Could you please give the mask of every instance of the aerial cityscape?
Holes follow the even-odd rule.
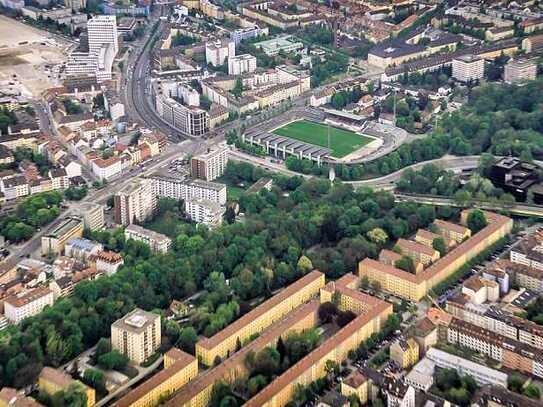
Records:
[[[543,407],[543,2],[531,0],[0,0],[0,407]]]

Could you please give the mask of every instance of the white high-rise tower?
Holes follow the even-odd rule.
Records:
[[[67,75],[74,76],[83,76],[94,75],[99,83],[100,82],[111,79],[113,63],[118,50],[118,37],[116,21],[116,16],[103,15],[94,17],[87,22],[87,33],[88,41],[82,42],[78,48],[70,56],[66,68]]]

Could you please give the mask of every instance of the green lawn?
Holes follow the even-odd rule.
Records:
[[[290,123],[273,131],[275,134],[326,148],[328,147],[328,132],[327,125],[302,120]],[[341,158],[362,147],[372,141],[372,138],[365,137],[350,131],[332,127],[330,127],[330,146],[332,150],[332,155],[337,158]]]

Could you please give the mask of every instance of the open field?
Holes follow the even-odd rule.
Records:
[[[326,125],[303,120],[290,123],[273,131],[275,134],[308,143],[318,146],[328,148],[328,129]],[[371,142],[373,139],[354,133],[354,132],[333,127],[330,127],[330,147],[332,151],[332,155],[337,158],[341,158],[361,148]]]
[[[58,86],[58,79],[54,78],[52,71],[53,66],[65,62],[71,44],[48,33],[29,26],[13,19],[0,15],[0,82],[9,81],[11,87],[18,87],[23,95],[29,97],[38,96],[45,90],[54,86]]]

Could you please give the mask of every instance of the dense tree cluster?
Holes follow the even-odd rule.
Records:
[[[0,110],[0,133],[5,134],[7,134],[8,130],[8,126],[13,125],[17,123],[17,119],[14,112],[4,107],[3,106]]]
[[[310,264],[332,279],[355,270],[358,262],[367,255],[375,257],[384,243],[368,241],[365,234],[380,227],[392,240],[431,224],[436,216],[434,208],[410,203],[395,203],[392,195],[382,191],[375,192],[370,189],[353,190],[351,186],[339,184],[332,186],[328,181],[317,179],[303,181],[298,177],[292,178],[277,176],[272,190],[243,196],[239,203],[246,215],[244,222],[225,225],[212,231],[200,226],[180,223],[171,228],[175,233],[172,250],[166,254],[151,256],[148,246],[131,240],[125,241],[122,230],[93,232],[85,235],[103,243],[107,249],[122,251],[126,264],[115,275],[81,283],[75,287],[73,296],[61,299],[37,316],[27,319],[16,327],[11,328],[0,345],[0,384],[19,387],[32,382],[43,364],[58,366],[109,335],[110,324],[136,307],[151,310],[167,308],[173,299],[183,299],[200,291],[190,325],[193,329],[189,331],[168,326],[173,339],[186,349],[192,349],[196,334],[212,334],[271,295],[273,291],[293,282],[306,272]],[[27,219],[49,206],[55,207],[61,200],[60,194],[48,193],[34,196],[22,204],[18,212]],[[229,165],[226,176],[232,179],[255,180],[262,172],[246,164]],[[115,360],[101,360],[106,364],[116,364]]]
[[[19,242],[29,239],[34,233],[37,228],[47,224],[57,218],[60,213],[59,205],[62,201],[62,194],[54,192],[46,192],[35,194],[27,198],[20,204],[16,208],[15,214],[2,216],[0,219],[0,234],[4,236],[11,242]]]
[[[311,87],[318,87],[326,81],[331,79],[333,76],[346,71],[348,64],[348,57],[341,54],[336,54],[332,57],[328,57],[323,63],[319,57],[315,57],[312,59],[311,78]]]
[[[435,378],[436,391],[444,398],[460,406],[466,406],[470,405],[470,401],[478,387],[474,379],[468,375],[460,377],[456,370],[452,369],[441,369],[437,371]]]
[[[346,106],[351,103],[355,103],[359,101],[363,94],[360,87],[356,87],[350,91],[345,90],[337,92],[332,96],[331,103],[332,107],[339,110],[344,108]]]

